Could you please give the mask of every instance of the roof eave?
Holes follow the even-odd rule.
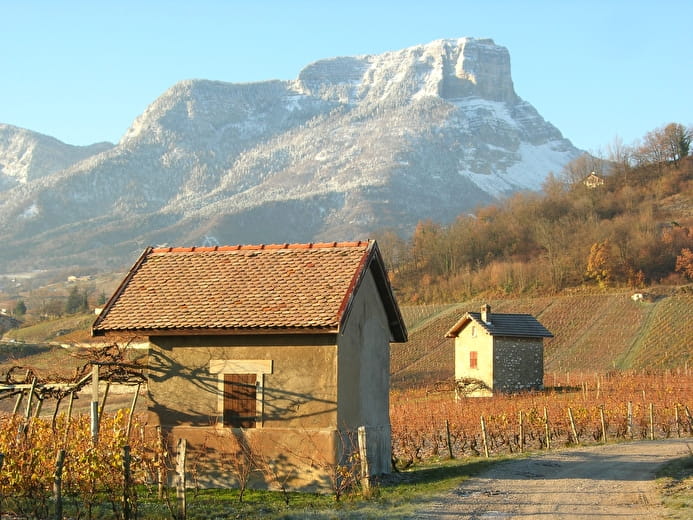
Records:
[[[469,322],[473,320],[472,316],[469,315],[469,313],[465,313],[462,318],[461,318],[449,329],[445,335],[446,338],[456,338],[462,330]]]
[[[294,335],[337,334],[339,330],[335,327],[319,326],[321,327],[245,327],[211,328],[201,327],[179,328],[151,328],[129,329],[100,329],[91,331],[94,336],[103,336],[105,337],[123,335],[150,336],[189,336],[212,335]]]
[[[495,333],[491,332],[491,335],[495,337],[523,338],[533,338],[537,339],[542,338],[550,338],[554,337],[552,333],[546,334],[536,334],[510,333],[506,332],[500,333]]]
[[[100,313],[92,324],[91,329],[91,336],[101,336],[104,334],[99,334],[97,329],[100,323],[102,323],[104,319],[121,294],[130,282],[136,272],[144,262],[153,249],[152,247],[147,247],[142,253],[135,263],[130,269],[128,273],[106,303]]]
[[[383,260],[375,241],[371,240],[348,288],[339,310],[340,329],[343,330],[351,310],[355,295],[362,282],[367,271],[371,272],[386,313],[392,342],[400,343],[408,341],[408,334],[405,323],[389,282]]]

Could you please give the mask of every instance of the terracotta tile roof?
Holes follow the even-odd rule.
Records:
[[[381,267],[382,262],[374,242],[327,243],[146,249],[92,327],[93,335],[102,335],[108,332],[197,331],[246,331],[255,332],[292,329],[338,330],[355,288],[375,253]],[[393,298],[395,318],[400,315]],[[391,292],[385,276],[386,290]]]

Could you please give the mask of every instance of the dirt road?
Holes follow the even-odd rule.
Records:
[[[645,441],[574,449],[500,463],[479,476],[465,482],[451,492],[426,505],[414,518],[423,520],[474,519],[527,519],[531,518],[552,519],[615,519],[660,518],[663,513],[654,487],[654,474],[658,467],[665,462],[689,454],[687,444],[693,448],[693,439],[671,439],[659,441]]]

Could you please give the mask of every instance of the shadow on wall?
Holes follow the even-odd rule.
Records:
[[[304,421],[312,417],[327,415],[335,413],[337,409],[337,401],[318,398],[313,395],[288,391],[280,388],[265,386],[263,390],[263,409],[262,420],[268,422]],[[219,396],[218,379],[216,375],[210,374],[207,364],[195,367],[185,366],[160,351],[151,351],[150,358],[148,376],[151,381],[161,384],[173,378],[183,378],[191,385],[203,393],[217,398]],[[184,411],[183,402],[178,408],[172,408],[158,401],[150,390],[149,399],[151,403],[151,411],[157,414],[160,418],[166,417],[165,425],[174,426],[186,424],[193,424],[203,426],[210,426],[210,413],[194,413]],[[315,412],[302,412],[308,403],[326,405]]]

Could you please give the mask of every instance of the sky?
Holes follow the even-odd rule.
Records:
[[[550,1],[458,0],[370,0],[312,1],[292,0],[182,0],[0,0],[0,122],[47,134],[69,144],[85,145],[103,141],[117,142],[138,115],[169,87],[184,79],[204,79],[238,83],[296,78],[303,67],[322,58],[382,53],[445,38],[474,37],[491,39],[509,50],[515,91],[579,149],[602,155],[615,143],[634,146],[645,134],[674,122],[693,127],[693,29],[693,1],[687,0],[554,0]]]

